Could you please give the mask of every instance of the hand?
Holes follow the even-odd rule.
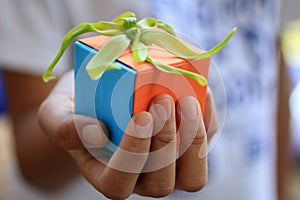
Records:
[[[118,148],[105,164],[96,159],[87,149],[97,147],[103,147],[107,144],[108,131],[102,122],[92,118],[74,114],[73,109],[73,71],[63,76],[51,93],[41,106],[39,112],[40,125],[48,136],[69,153],[76,162],[83,175],[95,188],[109,198],[118,199],[124,199],[134,192],[141,195],[156,197],[168,196],[175,188],[187,191],[198,191],[207,183],[207,138],[211,137],[217,129],[216,117],[213,100],[208,89],[206,114],[203,121],[199,103],[192,97],[184,97],[175,105],[171,97],[167,95],[159,95],[153,99],[149,112],[142,112],[134,115],[128,124],[126,131]],[[181,139],[179,150],[179,156],[177,160],[176,145],[176,115],[179,124],[179,132]]]

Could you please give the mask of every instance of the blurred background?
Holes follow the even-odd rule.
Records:
[[[290,97],[291,123],[291,136],[290,147],[291,157],[293,162],[291,168],[292,173],[289,179],[289,192],[290,200],[300,200],[300,121],[300,49],[300,0],[282,0],[281,23],[281,31],[282,33],[281,38],[283,55],[291,77],[293,85],[293,90]],[[8,120],[5,114],[6,109],[5,94],[4,88],[2,80],[2,75],[0,70],[0,200],[1,198],[1,193],[8,187],[10,187],[10,177],[7,175],[11,169],[12,163],[15,162],[14,157],[13,143],[11,135],[11,128]]]
[[[290,98],[290,102],[291,120],[290,124],[291,128],[291,156],[293,161],[292,170],[293,171],[290,178],[290,184],[289,191],[291,200],[296,200],[300,199],[300,190],[299,192],[300,184],[300,103],[300,48],[300,11],[299,13],[300,5],[300,0],[286,0],[282,2],[282,12],[281,16],[282,22],[281,21],[282,28],[281,41],[283,54],[293,85],[293,89]]]

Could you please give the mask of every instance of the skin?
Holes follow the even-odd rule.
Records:
[[[153,98],[152,107],[156,105],[165,106],[165,101],[169,102],[167,108],[171,108],[170,116],[165,122],[162,130],[152,137],[132,137],[142,135],[150,136],[159,124],[157,113],[152,109],[148,112],[139,113],[132,118],[120,147],[129,152],[145,153],[146,157],[141,157],[135,164],[137,171],[152,165],[147,153],[170,143],[170,151],[161,151],[162,155],[155,158],[160,159],[166,156],[171,158],[175,156],[174,130],[175,122],[174,116],[183,121],[179,132],[189,131],[196,138],[182,137],[180,149],[185,151],[180,151],[181,157],[176,161],[161,169],[146,173],[130,173],[116,170],[112,167],[116,166],[123,162],[125,157],[121,150],[117,151],[110,160],[110,164],[106,166],[95,160],[83,145],[78,135],[82,137],[82,132],[75,127],[75,121],[78,126],[91,125],[100,123],[101,131],[95,134],[103,136],[91,138],[102,138],[92,145],[92,147],[100,147],[105,145],[108,140],[102,139],[109,134],[103,123],[87,117],[74,115],[73,110],[72,88],[73,88],[72,72],[67,74],[57,83],[43,84],[38,77],[4,71],[10,115],[13,121],[15,133],[16,150],[21,171],[26,179],[32,184],[42,189],[51,190],[56,190],[70,181],[80,173],[100,192],[109,198],[118,199],[123,199],[127,197],[133,192],[143,195],[155,197],[162,197],[171,193],[175,188],[187,191],[197,191],[206,185],[207,177],[207,166],[206,145],[217,129],[213,99],[209,91],[207,97],[207,108],[203,120],[200,113],[197,113],[198,119],[194,118],[187,120],[183,114],[184,104],[191,104],[192,97],[181,98],[176,106],[167,94]],[[288,143],[288,136],[286,126],[287,98],[286,88],[287,84],[283,84],[280,88],[280,94],[286,94],[279,103],[285,102],[279,107],[280,125],[278,137],[282,139],[278,144],[279,159],[278,164],[278,191],[280,199],[285,199],[285,184],[287,172],[286,158]],[[135,124],[149,128],[136,134],[134,128]],[[286,73],[280,75],[281,83],[286,83],[287,78]],[[38,114],[38,108],[41,103]]]
[[[278,130],[277,139],[277,178],[278,176],[277,183],[277,194],[279,199],[282,200],[289,199],[288,194],[288,190],[289,182],[288,178],[290,175],[289,170],[290,172],[292,162],[290,149],[289,145],[290,141],[290,129],[289,125],[290,119],[289,100],[290,94],[292,90],[292,83],[289,76],[287,69],[284,63],[282,52],[281,51],[279,78],[280,82],[279,87],[279,91],[277,118],[277,132]]]
[[[142,112],[134,115],[120,144],[120,147],[110,159],[106,166],[96,160],[84,147],[77,135],[74,122],[79,126],[79,135],[84,133],[80,133],[80,128],[84,124],[93,124],[98,123],[93,119],[81,116],[76,116],[74,121],[72,107],[73,107],[72,94],[72,89],[73,77],[72,72],[62,78],[49,96],[42,105],[39,112],[40,119],[40,123],[48,136],[59,143],[61,147],[67,151],[76,162],[81,172],[94,187],[108,198],[117,199],[122,199],[126,198],[133,192],[146,196],[157,197],[163,197],[168,195],[176,188],[188,191],[198,191],[206,184],[207,178],[207,157],[205,149],[203,157],[199,158],[199,153],[202,146],[207,146],[206,133],[204,122],[201,116],[199,105],[197,101],[192,97],[187,97],[180,99],[176,109],[173,101],[171,97],[167,95],[160,95],[153,99],[149,112]],[[190,132],[196,138],[182,138],[182,144],[190,146],[177,162],[175,161],[176,155],[176,121],[175,116],[184,112],[184,108],[190,110],[195,108],[196,112],[194,118],[182,120],[180,132]],[[157,163],[161,162],[164,158],[169,158],[175,160],[164,168],[146,173],[141,173],[143,168],[147,168],[153,161]],[[170,148],[160,153],[154,158],[148,159],[148,153],[159,149],[170,144]],[[125,164],[123,163],[131,163],[130,168],[134,173],[121,171],[114,169]],[[101,138],[105,138],[108,134],[104,124],[100,123],[101,129],[95,134],[101,134]],[[152,137],[153,131],[159,126],[162,119],[166,121],[160,131]],[[144,153],[144,156],[135,159],[131,159],[131,153]],[[100,147],[105,145],[102,140],[98,143],[93,145]],[[55,112],[51,112],[54,106],[61,109]],[[137,125],[143,128],[138,131],[134,128]],[[209,92],[208,99],[213,106],[210,93]],[[155,106],[161,109],[151,109]],[[194,108],[190,107],[194,102]],[[215,122],[212,126],[218,126]],[[195,127],[189,131],[189,127]],[[82,134],[80,138],[85,138]],[[55,119],[49,121],[49,118]],[[190,182],[186,179],[193,180]],[[216,118],[212,121],[216,122]]]
[[[78,174],[78,169],[75,167],[74,162],[70,157],[63,149],[59,148],[55,142],[49,139],[42,131],[38,123],[38,117],[37,113],[39,106],[51,90],[55,84],[55,82],[48,84],[42,84],[40,77],[4,71],[4,77],[6,89],[6,96],[8,104],[8,111],[11,119],[14,131],[14,138],[16,150],[16,154],[21,171],[26,180],[33,185],[37,186],[41,189],[49,191],[56,190],[69,181]]]
[[[15,127],[16,147],[21,170],[26,180],[38,187],[47,190],[54,190],[59,188],[70,181],[79,174],[78,170],[97,190],[109,198],[116,199],[124,199],[134,192],[144,196],[163,197],[171,193],[175,188],[187,191],[197,191],[204,187],[207,181],[207,136],[211,137],[217,129],[217,120],[213,99],[209,89],[207,96],[207,111],[203,120],[200,111],[198,102],[192,97],[184,97],[175,104],[169,95],[161,95],[154,98],[150,106],[149,112],[142,112],[134,115],[129,123],[125,134],[118,149],[109,160],[107,166],[97,160],[88,152],[83,143],[89,148],[105,146],[109,134],[105,126],[102,122],[86,116],[74,115],[73,110],[73,72],[66,73],[57,83],[45,84],[41,82],[40,77],[36,77],[9,72],[4,72],[5,79],[8,90],[9,111]],[[196,137],[182,137],[180,148],[181,157],[176,162],[176,141],[175,137],[176,131],[176,114],[181,123],[179,131],[182,135],[187,132]],[[152,167],[153,162],[162,162],[164,158],[170,158],[170,162],[167,166],[145,173],[141,170]],[[157,150],[166,145],[170,147],[151,158],[149,152]],[[133,171],[117,170],[119,166],[123,167],[124,163],[132,163],[127,167]],[[85,128],[88,124],[90,128],[97,124],[100,128],[90,130],[87,135]],[[186,114],[192,109],[196,111],[193,116],[188,118]],[[132,153],[140,153],[138,159],[132,159]],[[159,132],[154,135],[154,130]]]

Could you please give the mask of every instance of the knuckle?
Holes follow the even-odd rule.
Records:
[[[61,123],[58,127],[56,131],[55,130],[54,138],[60,145],[61,146],[65,146],[64,144],[66,143],[68,131],[67,132],[68,128],[68,125],[65,123]]]
[[[166,126],[162,131],[153,137],[155,141],[156,139],[158,142],[163,144],[166,145],[175,141],[176,137],[176,128],[172,126]]]
[[[164,145],[167,145],[175,141],[175,135],[163,135],[163,134],[155,138],[158,142]]]
[[[127,136],[130,141],[129,140],[127,144],[131,144],[130,145],[122,146],[119,147],[129,152],[136,153],[141,153],[145,154],[148,153],[150,145],[150,140],[147,138],[138,138],[131,136]]]
[[[67,119],[60,124],[55,132],[54,137],[55,141],[58,142],[59,146],[60,146],[66,149],[74,149],[78,145],[78,141],[76,137],[77,135],[76,129],[74,125],[72,120],[68,119]]]
[[[154,103],[155,103],[163,99],[169,99],[173,101],[172,95],[171,97],[169,94],[160,94],[156,96],[152,99],[153,104]]]
[[[202,131],[198,131],[193,139],[192,144],[193,145],[201,145],[205,142],[206,138],[206,133]]]

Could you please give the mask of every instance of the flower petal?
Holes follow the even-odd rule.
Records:
[[[186,59],[201,59],[212,56],[222,49],[224,46],[230,39],[234,34],[236,32],[236,28],[233,29],[226,37],[226,38],[212,49],[206,52],[202,53],[195,52],[188,47],[184,44],[178,39],[174,36],[164,31],[158,29],[150,28],[145,28],[147,29],[142,29],[141,41],[144,43],[149,44],[153,43],[165,49],[176,56]]]
[[[175,35],[173,28],[168,24],[162,21],[163,20],[158,20],[154,18],[148,17],[150,18],[144,18],[140,20],[137,24],[140,28],[156,28],[154,27],[160,28],[169,33],[173,35]]]
[[[135,13],[131,12],[125,12],[121,14],[116,17],[112,20],[113,22],[118,23],[119,20],[123,18],[130,17],[136,17]]]
[[[140,42],[137,42],[135,46],[132,47],[132,51],[133,57],[135,62],[144,62],[146,59],[148,55],[148,47],[144,44]]]
[[[94,80],[99,79],[105,71],[107,71],[110,65],[127,49],[130,43],[130,41],[125,34],[121,34],[114,37],[107,41],[99,51],[90,61],[87,65],[86,68],[88,75]]]
[[[108,36],[113,36],[119,34],[124,31],[124,30],[123,26],[117,23],[113,22],[110,22],[100,21],[93,24],[90,24],[94,27],[94,31],[99,33],[100,34]]]
[[[155,66],[160,70],[165,72],[170,73],[181,75],[191,78],[195,80],[202,86],[206,86],[207,85],[207,81],[205,77],[199,74],[189,71],[174,67],[171,66],[164,63],[162,63],[154,59],[149,56],[147,57],[147,61],[151,63]]]
[[[54,59],[48,67],[44,74],[43,75],[43,81],[46,82],[47,82],[56,78],[53,76],[49,76],[55,66],[67,48],[76,37],[84,33],[91,32],[95,31],[94,30],[94,28],[91,24],[87,23],[83,23],[70,30],[64,37],[60,47],[59,51]]]
[[[135,62],[142,62],[146,60],[148,53],[148,49],[145,44],[144,44],[140,42],[141,31],[138,27],[136,30],[136,32],[135,39],[134,39],[131,50],[132,50],[132,54]]]

